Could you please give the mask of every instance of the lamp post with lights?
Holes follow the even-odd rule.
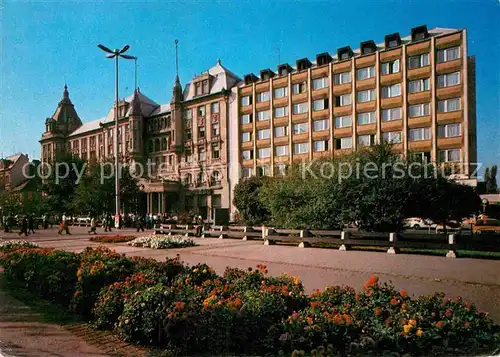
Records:
[[[114,139],[115,165],[115,212],[115,226],[117,229],[119,225],[120,209],[120,174],[119,169],[118,146],[118,107],[119,103],[118,86],[118,60],[120,57],[128,60],[132,60],[136,61],[138,58],[131,56],[123,54],[131,47],[129,45],[125,45],[121,50],[116,49],[112,50],[100,44],[99,43],[98,47],[105,52],[108,53],[107,58],[111,59],[115,59],[116,78],[115,83],[115,135]]]

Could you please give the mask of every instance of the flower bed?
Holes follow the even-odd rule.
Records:
[[[10,241],[0,241],[0,251],[10,251],[19,248],[35,248],[40,246],[38,244],[26,241],[12,240],[8,240]]]
[[[91,241],[103,243],[119,243],[128,242],[133,240],[137,237],[135,236],[115,235],[111,236],[92,236],[89,240]]]
[[[149,236],[139,237],[129,242],[128,241],[128,245],[139,247],[146,247],[156,249],[183,248],[195,246],[199,245],[192,240],[193,239],[188,239],[182,236],[177,236],[159,235],[155,234]]]
[[[404,290],[396,291],[391,285],[379,283],[377,276],[371,276],[360,292],[345,286],[332,286],[307,296],[299,278],[285,275],[278,277],[268,276],[264,264],[247,271],[227,268],[221,277],[205,264],[188,267],[183,265],[178,258],[161,262],[137,257],[129,258],[101,247],[78,254],[39,248],[21,248],[5,253],[0,261],[8,278],[23,283],[30,289],[51,300],[63,302],[75,312],[92,321],[100,328],[114,329],[127,341],[164,349],[183,355],[199,354],[292,355],[334,356],[347,354],[360,356],[385,354],[438,355],[448,354],[463,355],[490,351],[500,343],[499,326],[494,324],[486,314],[478,311],[474,305],[459,298],[449,299],[440,294],[417,298],[410,297]]]

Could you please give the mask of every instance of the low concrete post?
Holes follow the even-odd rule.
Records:
[[[244,226],[246,227],[243,227],[243,232],[246,233],[253,231],[252,227],[248,226]],[[248,240],[248,236],[245,234],[242,239],[243,240]]]
[[[399,252],[398,248],[394,247],[394,245],[397,240],[397,233],[390,233],[389,236],[390,247],[388,248],[387,253],[391,254],[395,254]]]
[[[341,233],[341,240],[343,241],[349,239],[349,232],[343,231]],[[344,251],[348,250],[349,246],[343,243],[339,248],[340,251]]]
[[[302,238],[310,236],[309,231],[307,230],[301,230],[300,232],[300,236],[301,240]],[[303,241],[299,243],[298,247],[301,248],[309,247],[311,246],[309,242]]]
[[[450,250],[449,251],[446,255],[447,258],[456,258],[456,254],[454,248],[455,243],[456,245],[456,238],[455,234],[450,234],[448,237],[448,242],[450,246]]]
[[[274,241],[268,240],[268,236],[276,233],[274,229],[270,228],[265,229],[265,227],[263,227],[263,233],[264,245],[274,245],[275,243]]]
[[[185,237],[189,237],[189,229],[192,227],[188,224],[186,224],[186,230]]]
[[[219,239],[223,239],[227,236],[221,232],[223,232],[223,231],[227,230],[227,227],[225,226],[220,226],[220,230],[221,234],[220,233]]]

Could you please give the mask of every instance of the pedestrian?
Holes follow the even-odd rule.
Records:
[[[60,228],[58,232],[58,234],[62,234],[63,230],[67,235],[70,235],[69,229],[68,218],[65,213],[64,213],[62,217]]]
[[[28,221],[26,217],[23,217],[21,221],[20,227],[21,229],[19,233],[19,235],[25,234],[25,236],[28,236]]]
[[[10,232],[9,231],[9,225],[8,218],[9,220],[8,214],[2,217],[3,226],[5,234],[6,233]]]
[[[28,230],[27,229],[28,235],[31,231],[31,233],[35,234],[34,227],[34,222],[33,215],[29,213],[27,222]]]
[[[197,225],[196,230],[196,237],[201,237],[203,228],[203,221],[201,216],[198,216],[196,221]]]
[[[48,227],[48,222],[47,215],[45,214],[43,215],[42,216],[42,224],[44,229],[47,229]]]
[[[145,218],[146,229],[150,230],[148,229],[150,229],[150,220],[149,216],[150,217],[148,213],[146,213]]]
[[[92,234],[90,233],[96,234],[96,228],[97,228],[96,224],[96,220],[94,216],[92,216],[90,223],[90,231],[87,233]]]
[[[138,233],[141,229],[141,231],[144,232],[144,219],[141,214],[141,216],[137,217],[137,231]]]

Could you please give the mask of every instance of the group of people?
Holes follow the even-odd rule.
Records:
[[[17,225],[20,229],[19,235],[23,235],[27,236],[30,234],[35,234],[35,228],[37,228],[36,220],[31,213],[27,215],[18,215],[14,217],[5,214],[2,218],[2,222],[3,228],[5,233],[8,233],[12,231],[15,224],[17,223]]]

